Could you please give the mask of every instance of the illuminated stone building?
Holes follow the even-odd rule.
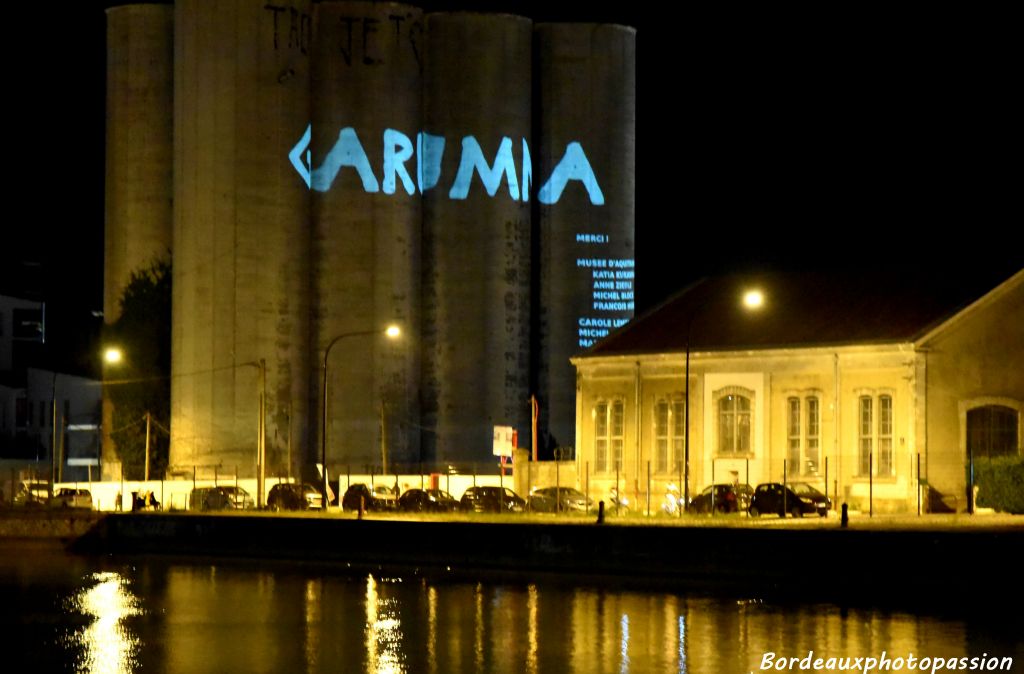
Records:
[[[907,278],[883,278],[876,274],[847,275],[785,274],[712,278],[693,286],[609,336],[573,362],[577,369],[577,437],[579,482],[601,496],[615,484],[642,505],[649,489],[656,508],[670,484],[681,484],[688,454],[690,498],[713,483],[805,481],[854,508],[884,512],[916,512],[920,484],[930,486],[931,496],[921,489],[922,507],[966,509],[969,457],[1021,455],[1024,417],[1024,269],[978,298],[958,279],[927,283]],[[741,304],[744,291],[756,287],[763,293],[765,305],[754,311]],[[689,406],[685,401],[687,359],[689,363]],[[685,441],[688,411],[689,447]]]

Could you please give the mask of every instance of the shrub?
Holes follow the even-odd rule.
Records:
[[[975,483],[978,487],[977,506],[988,507],[999,511],[1019,514],[1024,513],[1024,457],[1013,457],[982,458],[974,460],[975,476]]]

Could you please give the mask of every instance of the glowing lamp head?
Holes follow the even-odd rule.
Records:
[[[390,339],[396,339],[401,335],[401,331],[398,325],[392,324],[387,327],[385,331],[385,335]]]
[[[104,353],[104,360],[107,364],[114,365],[121,363],[123,359],[123,353],[118,347],[108,347]]]
[[[753,310],[757,310],[763,307],[764,303],[764,295],[760,290],[756,289],[746,290],[743,296],[743,304],[746,309]]]

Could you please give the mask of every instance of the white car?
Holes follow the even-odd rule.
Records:
[[[60,488],[49,501],[49,507],[70,508],[77,508],[92,509],[93,503],[91,492],[87,489]]]

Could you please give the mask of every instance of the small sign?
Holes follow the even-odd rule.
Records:
[[[99,466],[99,458],[67,458],[67,466]]]
[[[513,439],[515,432],[512,426],[494,426],[493,443],[492,453],[496,456],[512,457]]]

